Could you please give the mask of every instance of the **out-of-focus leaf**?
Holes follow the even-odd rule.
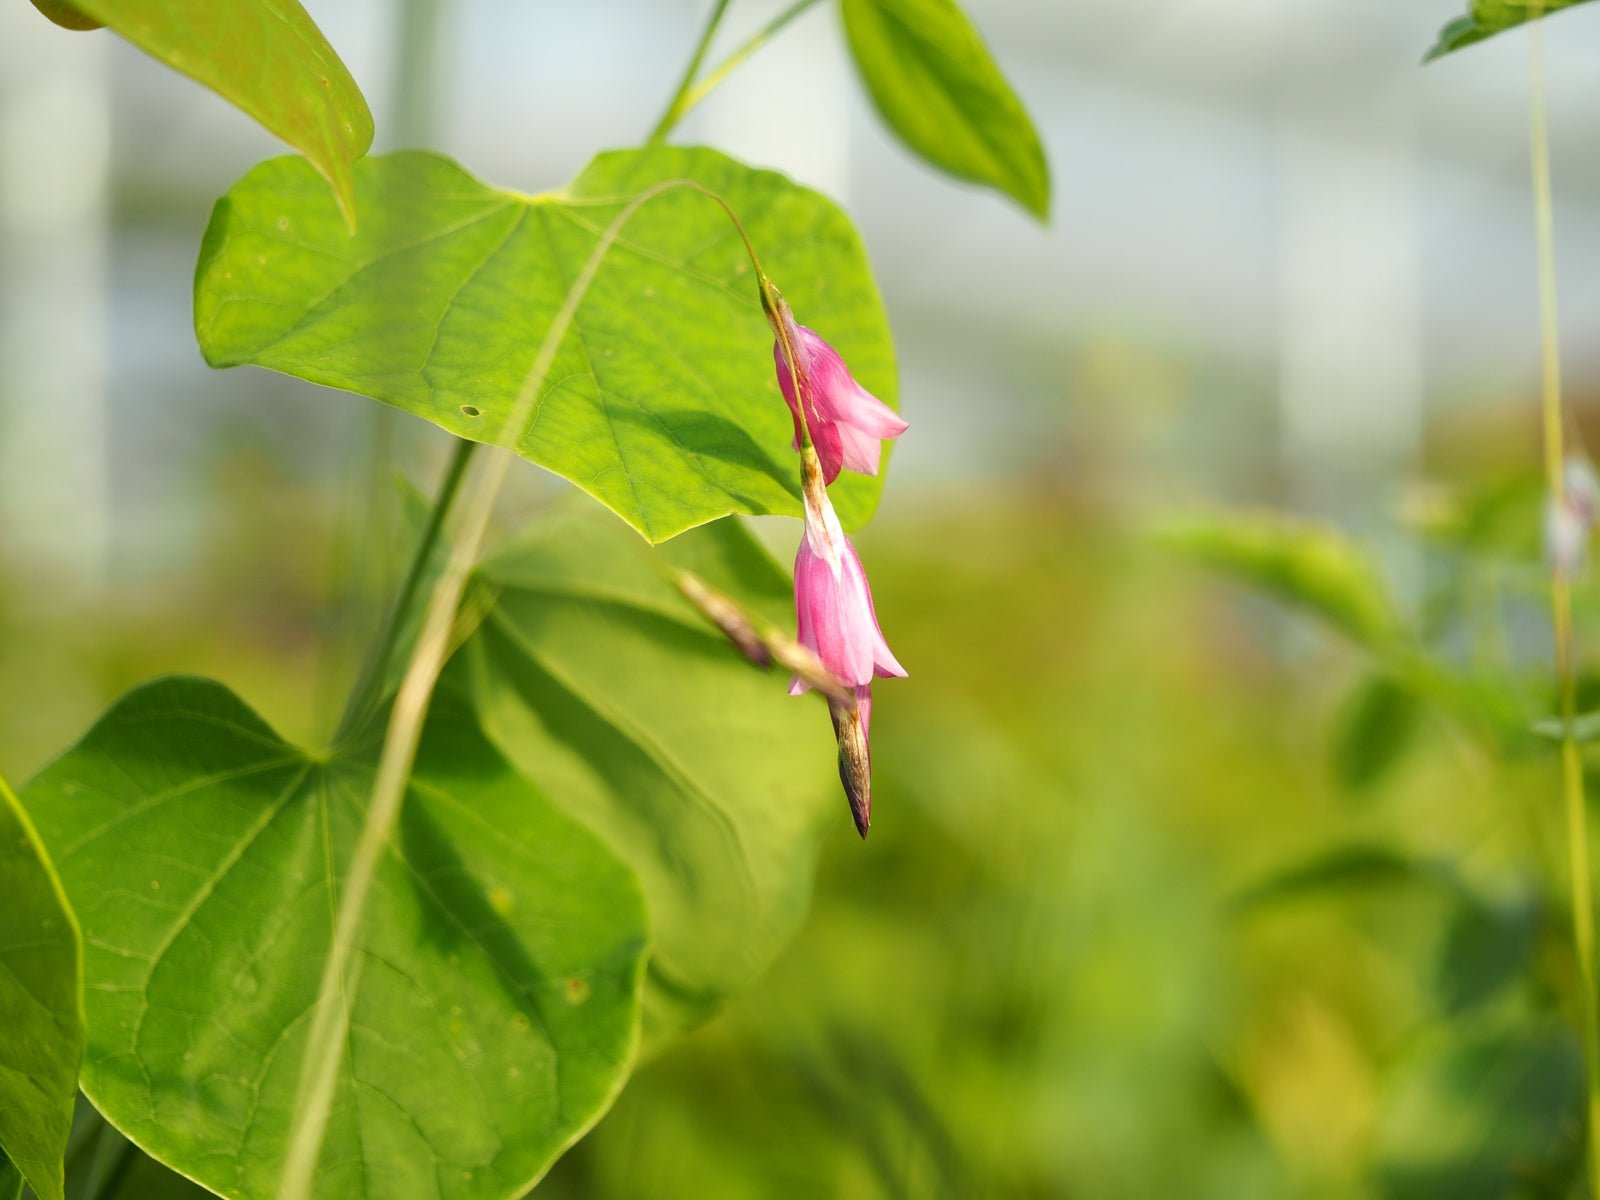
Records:
[[[1025,109],[990,54],[976,28],[955,0],[843,0],[842,12],[848,40],[857,68],[880,114],[902,141],[929,163],[955,177],[983,184],[1010,196],[1042,221],[1049,216],[1050,176],[1039,137]]]
[[[604,513],[570,512],[543,516],[483,565],[481,574],[499,594],[494,608],[458,658],[451,677],[464,670],[485,730],[511,761],[571,815],[587,824],[633,867],[645,889],[654,937],[646,997],[646,1036],[653,1040],[700,1021],[763,968],[798,925],[808,902],[818,841],[824,832],[853,836],[834,773],[835,750],[825,710],[812,698],[788,698],[783,676],[754,669],[685,601],[659,569],[658,558],[690,570],[768,621],[792,621],[790,580],[735,521],[719,521],[652,552]]]
[[[1541,528],[1545,481],[1539,471],[1519,469],[1464,483],[1429,482],[1414,485],[1400,502],[1398,516],[1408,530],[1434,543],[1502,568],[1538,565],[1542,560]]]
[[[16,1200],[21,1194],[23,1183],[21,1175],[17,1168],[0,1152],[0,1200]]]
[[[31,0],[37,10],[52,22],[66,29],[77,31],[87,31],[101,28],[103,23],[64,0]],[[4,1186],[0,1183],[0,1195],[4,1195]]]
[[[24,791],[85,928],[88,1047],[82,1085],[97,1107],[150,1154],[229,1198],[268,1200],[280,1176],[311,1006],[329,947],[339,888],[372,786],[374,746],[347,755],[311,756],[286,743],[225,687],[206,681],[172,678],[134,691]],[[611,1102],[634,1057],[647,926],[636,882],[600,842],[554,808],[487,744],[470,718],[440,701],[428,723],[398,833],[378,871],[358,942],[348,1038],[315,1191],[327,1200],[411,1194],[418,1179],[452,1200],[518,1196]]]
[[[1249,887],[1234,898],[1235,908],[1246,910],[1286,901],[1294,901],[1325,894],[1367,891],[1376,888],[1417,883],[1435,884],[1442,878],[1440,866],[1377,843],[1358,843],[1337,848],[1288,867]]]
[[[1538,1195],[1567,1196],[1576,1176],[1581,1122],[1582,1058],[1576,1033],[1544,1020],[1525,1018],[1490,1031],[1463,1035],[1459,1026],[1444,1027],[1392,1070],[1393,1089],[1377,1119],[1375,1180],[1380,1195],[1392,1200],[1501,1200],[1505,1197]],[[1539,1192],[1526,1190],[1532,1180],[1545,1185]]]
[[[1309,611],[1358,642],[1376,648],[1390,645],[1402,632],[1392,599],[1374,563],[1359,544],[1327,524],[1274,513],[1223,512],[1172,520],[1157,530],[1158,539],[1164,544],[1241,582]]]
[[[1537,18],[1584,3],[1589,0],[1472,0],[1468,15],[1451,21],[1442,29],[1437,41],[1424,58],[1424,62],[1430,62],[1452,52],[1481,42],[1498,33]]]
[[[1422,710],[1416,695],[1385,675],[1375,675],[1361,682],[1347,703],[1337,731],[1333,759],[1336,777],[1344,787],[1353,791],[1365,790],[1379,782],[1400,760],[1417,730]]]
[[[346,220],[354,220],[355,193],[352,166],[370,146],[373,134],[372,116],[353,78],[297,0],[72,0],[69,5],[56,0],[34,1],[47,17],[71,28],[93,28],[84,21],[104,24],[152,56],[222,96],[304,155],[332,186]]]
[[[776,385],[771,345],[749,258],[727,214],[708,196],[678,186],[644,203],[621,233],[578,309],[524,428],[506,430],[548,327],[607,226],[631,200],[663,182],[690,179],[722,196],[740,216],[767,269],[803,321],[838,347],[863,385],[892,406],[895,386],[892,342],[865,253],[849,218],[828,199],[773,172],[755,170],[712,150],[657,147],[599,155],[564,191],[534,197],[485,186],[448,159],[413,152],[362,161],[356,169],[359,233],[353,239],[303,162],[284,158],[256,166],[218,203],[205,238],[196,278],[195,329],[207,361],[218,368],[251,363],[375,398],[421,416],[464,438],[513,445],[519,454],[570,479],[656,543],[731,512],[800,514],[791,417]],[[850,474],[830,490],[846,525],[863,523],[877,504],[882,478]]]
[[[1436,970],[1436,989],[1446,1013],[1458,1014],[1492,999],[1524,972],[1532,956],[1537,940],[1540,910],[1532,899],[1492,902],[1476,896],[1465,896],[1452,914]]]
[[[84,1043],[80,935],[60,882],[27,814],[4,781],[0,779],[0,1152],[0,1162],[9,1162],[41,1200],[60,1200],[63,1193],[63,1158],[69,1135]],[[0,1195],[6,1191],[6,1170],[0,1168]]]

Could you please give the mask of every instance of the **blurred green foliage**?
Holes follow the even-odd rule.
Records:
[[[1400,506],[1426,557],[1425,587],[1398,619],[1439,688],[1424,694],[1344,637],[1285,633],[1316,628],[1174,553],[1117,501],[1042,487],[913,495],[859,538],[886,632],[912,678],[882,686],[874,720],[875,824],[863,846],[840,800],[806,924],[768,973],[724,1013],[644,1066],[597,1129],[561,1160],[537,1194],[555,1197],[1230,1197],[1576,1197],[1581,1074],[1553,762],[1530,723],[1550,714],[1536,544],[1519,522],[1467,519],[1509,486],[1433,488]],[[12,623],[0,671],[54,671],[71,682],[0,730],[0,762],[23,776],[129,681],[163,670],[207,670],[253,694],[267,719],[309,738],[319,670],[307,646],[329,598],[303,567],[334,541],[317,504],[287,488],[263,507],[240,489],[237,534],[273,551],[217,556],[203,595],[132,593],[122,613],[59,643],[22,644]],[[773,543],[788,546],[798,526],[772,521]],[[1579,618],[1592,636],[1600,611],[1590,596]]]

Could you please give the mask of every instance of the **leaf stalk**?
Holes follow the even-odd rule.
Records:
[[[681,120],[729,77],[733,72],[794,20],[817,4],[820,0],[797,0],[733,51],[698,83],[693,82],[728,0],[720,0],[707,29],[671,101],[647,140],[647,144],[659,144]]]
[[[390,711],[366,817],[344,877],[329,955],[323,968],[301,1064],[284,1169],[278,1186],[278,1200],[310,1200],[344,1053],[357,971],[355,952],[368,897],[398,821],[434,689],[451,647],[451,634],[464,591],[485,540],[493,509],[514,453],[515,440],[531,419],[557,354],[598,271],[625,226],[644,204],[669,190],[686,187],[713,197],[732,215],[724,199],[691,180],[674,179],[653,186],[630,201],[603,231],[551,322],[494,445],[502,451],[481,462],[470,479],[446,566],[431,591],[421,627]],[[409,595],[415,597],[437,528],[420,548],[411,573]],[[443,494],[459,485],[471,450],[459,450]],[[404,621],[412,600],[405,595],[396,607],[396,629]],[[445,504],[435,503],[436,524],[443,526]]]
[[[1571,578],[1559,569],[1552,577],[1551,606],[1560,711],[1563,727],[1560,758],[1571,884],[1572,921],[1580,987],[1582,1030],[1586,1064],[1586,1094],[1587,1166],[1590,1196],[1600,1197],[1600,997],[1597,993],[1596,949],[1593,890],[1583,763],[1575,729],[1576,680]],[[1551,177],[1542,24],[1536,21],[1530,26],[1530,137],[1540,303],[1543,445],[1548,490],[1556,506],[1565,502],[1564,432]],[[1534,18],[1541,16],[1545,5],[1534,0]]]

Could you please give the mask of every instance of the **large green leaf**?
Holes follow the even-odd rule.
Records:
[[[54,871],[27,815],[4,782],[0,779],[0,1197],[8,1197],[8,1172],[25,1178],[40,1200],[59,1200],[63,1193],[63,1158],[69,1134],[85,1037],[81,988],[81,948],[78,929]]]
[[[1359,643],[1376,649],[1392,645],[1403,631],[1392,599],[1375,564],[1360,545],[1330,525],[1272,512],[1221,512],[1172,520],[1157,532],[1162,543],[1239,581],[1306,609]]]
[[[352,165],[371,145],[374,124],[364,99],[341,60],[297,0],[51,0],[33,0],[48,18],[71,29],[107,26],[160,61],[221,95],[306,156],[332,185],[346,217],[353,220],[354,192]]]
[[[529,196],[488,187],[445,158],[410,153],[365,160],[356,169],[359,234],[349,238],[330,200],[299,161],[284,158],[257,166],[218,203],[205,238],[196,279],[195,325],[203,353],[214,367],[252,363],[373,397],[426,418],[462,437],[498,443],[551,321],[605,227],[631,198],[665,180],[692,179],[722,195],[743,220],[768,272],[786,293],[799,318],[837,346],[865,387],[894,403],[893,351],[884,315],[860,241],[846,216],[827,199],[774,173],[752,169],[711,150],[659,147],[601,155],[562,193]],[[513,431],[518,453],[576,482],[655,542],[733,512],[799,514],[798,468],[789,447],[793,426],[776,384],[771,347],[749,260],[729,218],[711,198],[680,187],[646,202],[623,231],[576,315],[525,428]],[[834,486],[834,501],[847,525],[863,522],[876,504],[880,480],[851,476]]]
[[[976,28],[954,0],[841,0],[849,46],[871,97],[887,123],[909,148],[936,167],[956,177],[981,183],[1008,195],[1042,220],[1048,218],[1051,180],[1039,137],[1026,111],[991,56]]]
[[[226,1196],[267,1200],[278,1181],[312,1003],[328,948],[341,874],[361,824],[372,779],[370,756],[313,757],[287,744],[221,684],[175,678],[134,691],[24,791],[85,928],[89,1042],[82,1086],[102,1112],[150,1154]],[[399,832],[379,870],[359,939],[349,1035],[315,1194],[330,1198],[436,1196],[466,1199],[517,1196],[610,1103],[635,1054],[646,923],[636,882],[604,847],[511,770],[464,715],[442,704],[426,732]]]
[[[451,677],[467,674],[484,729],[521,771],[608,842],[642,879],[655,940],[646,999],[646,1035],[652,1040],[702,1019],[730,993],[746,985],[797,927],[807,904],[820,834],[852,835],[834,772],[835,750],[825,710],[815,699],[787,697],[784,678],[752,669],[672,588],[658,570],[663,560],[684,566],[773,623],[793,623],[789,579],[734,521],[721,521],[652,552],[605,514],[591,512],[545,517],[487,561],[481,575],[499,592],[497,602],[454,666]]]
[[[1500,32],[1553,12],[1588,2],[1581,0],[1473,0],[1468,15],[1452,21],[1441,30],[1438,40],[1425,57],[1425,63],[1447,54],[1485,40]]]

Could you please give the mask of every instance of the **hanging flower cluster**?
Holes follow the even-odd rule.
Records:
[[[1556,575],[1569,580],[1581,574],[1587,562],[1590,535],[1600,514],[1600,480],[1586,457],[1572,454],[1563,465],[1561,496],[1548,496],[1544,519],[1545,560]]]
[[[839,749],[839,772],[858,832],[865,838],[870,824],[871,800],[869,739],[873,678],[907,676],[891,651],[878,624],[866,575],[856,550],[841,528],[826,489],[845,467],[858,473],[877,474],[883,440],[897,437],[909,427],[899,416],[856,383],[839,354],[814,332],[798,324],[777,288],[761,279],[762,302],[775,337],[774,354],[779,383],[795,421],[794,449],[799,452],[804,506],[804,530],[794,568],[797,638],[846,689],[828,701]],[[810,684],[797,674],[789,686],[792,696],[810,690]]]

